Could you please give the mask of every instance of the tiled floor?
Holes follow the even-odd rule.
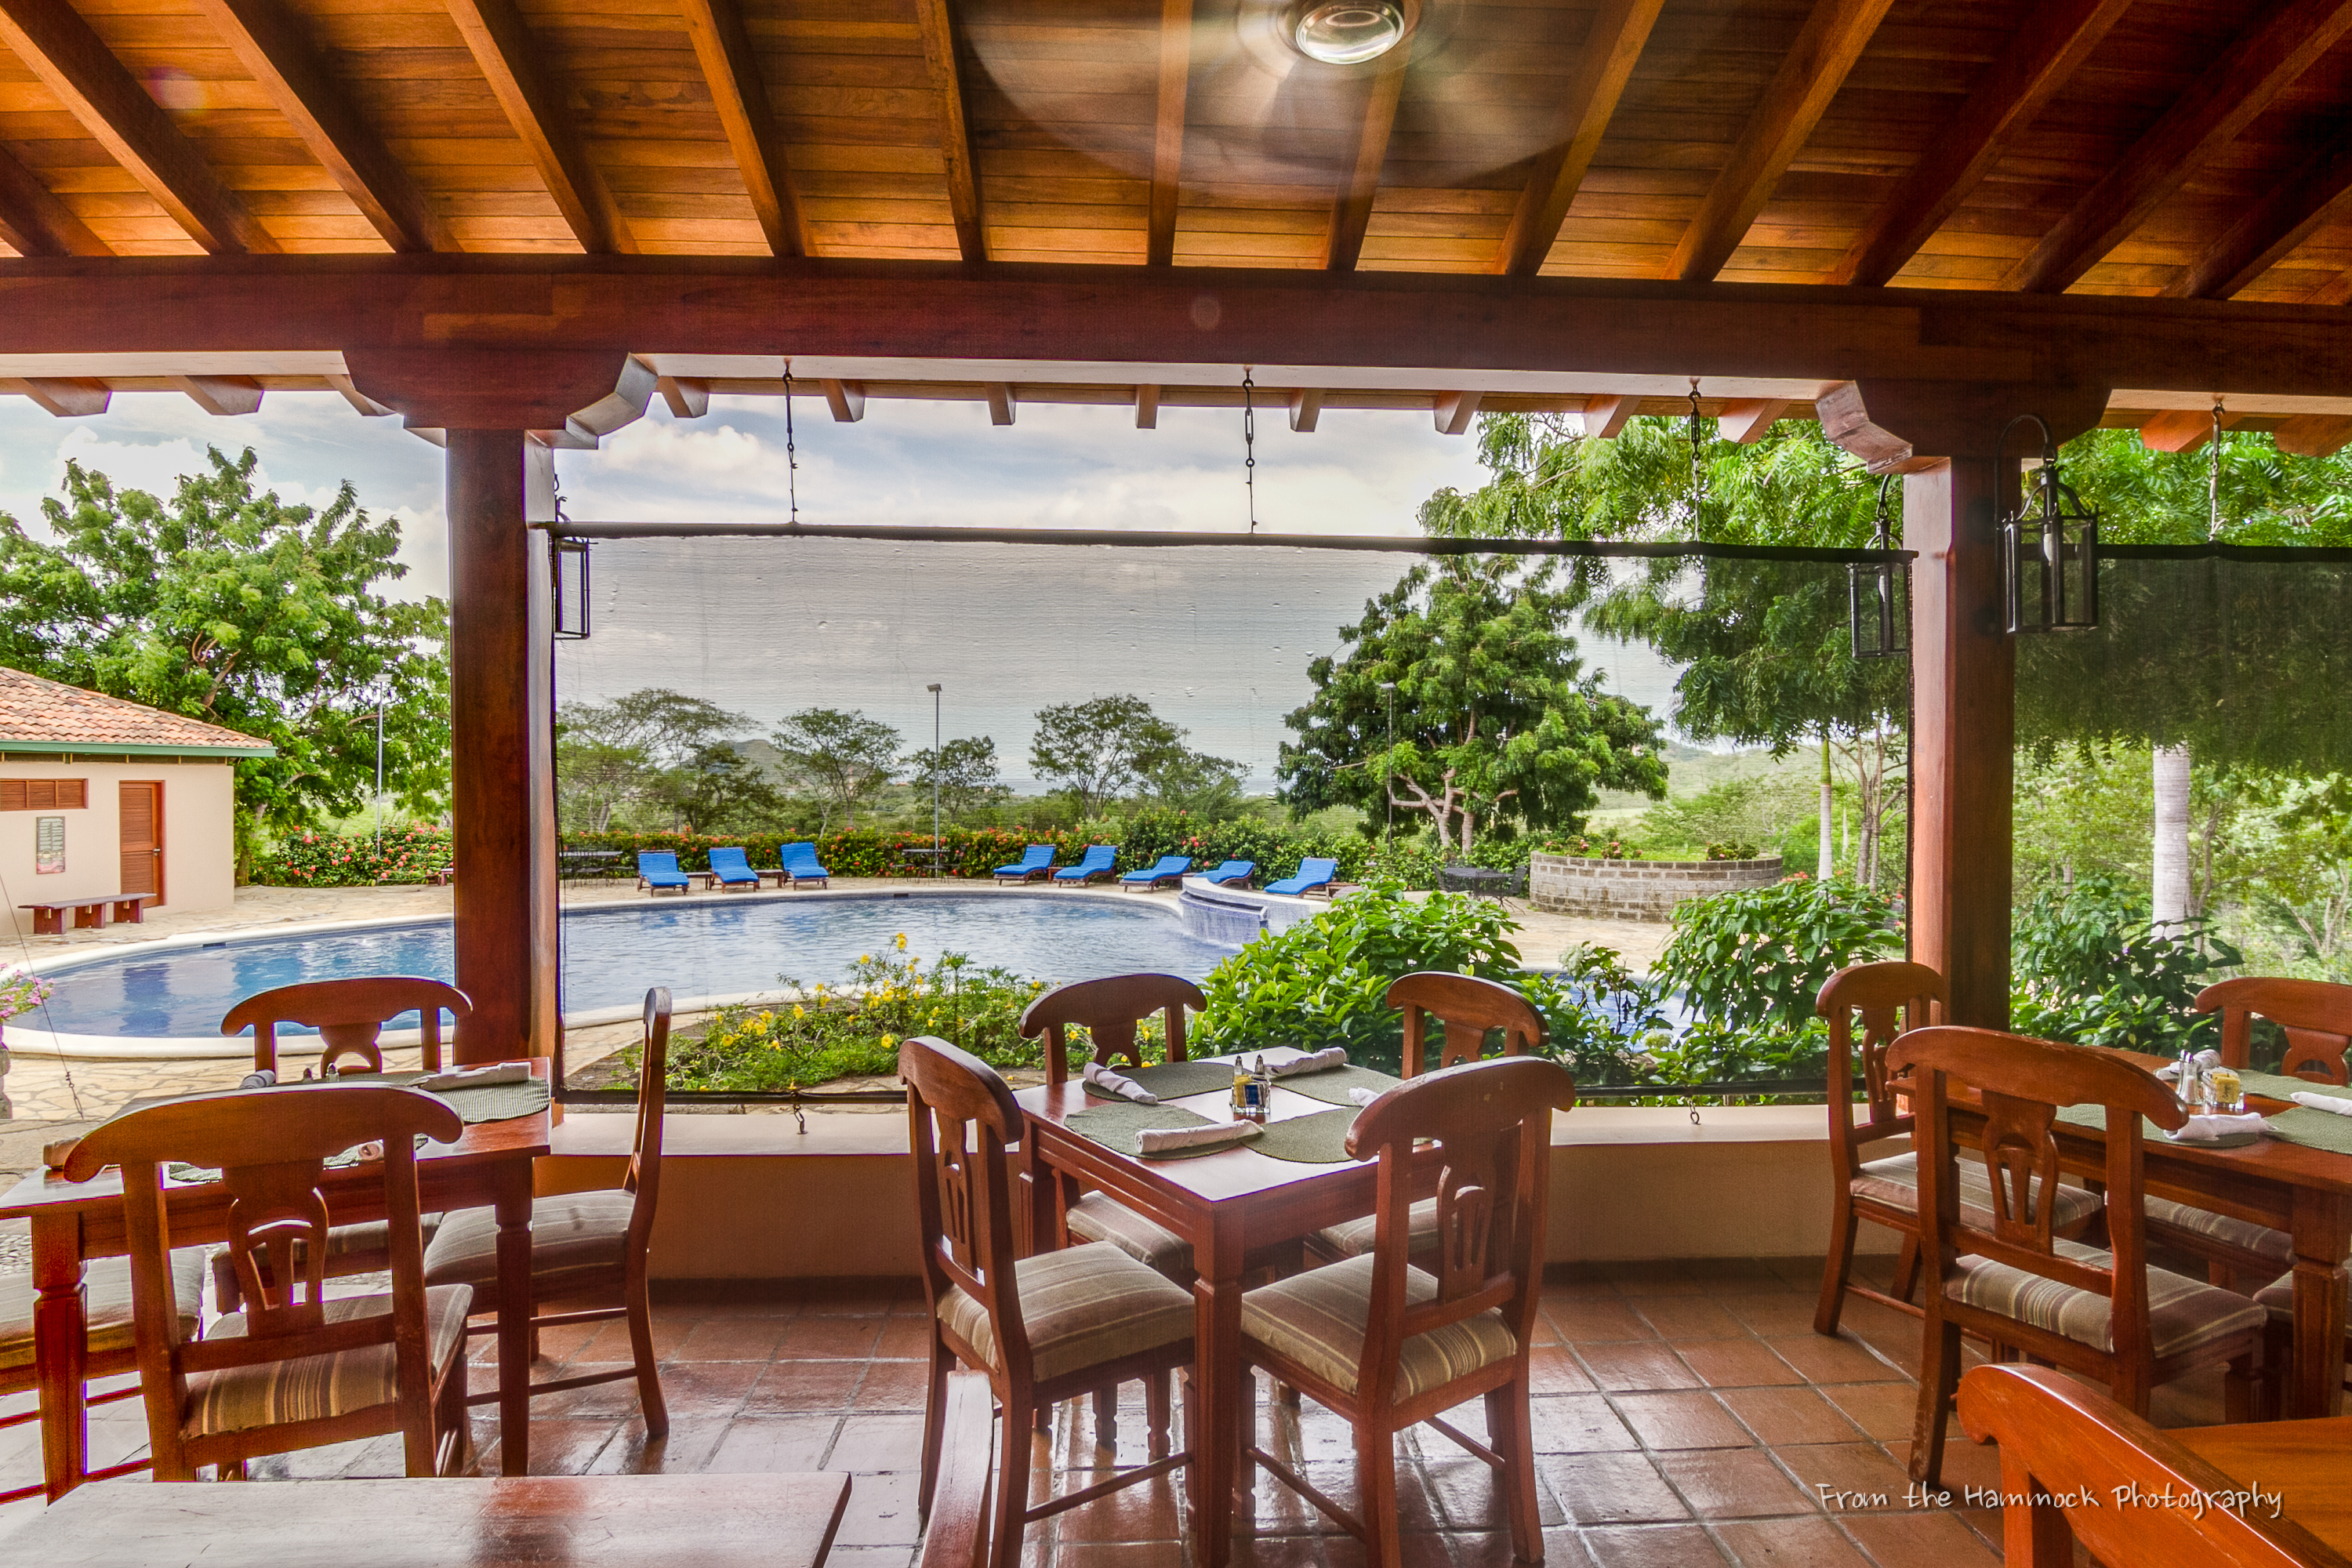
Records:
[[[1950,1568],[1996,1561],[1996,1518],[1987,1510],[1906,1508],[1903,1464],[1913,1410],[1916,1321],[1857,1301],[1838,1341],[1817,1338],[1809,1327],[1820,1267],[1813,1259],[1584,1267],[1548,1286],[1535,1361],[1535,1419],[1548,1563],[1557,1568],[1736,1563]],[[647,1443],[627,1381],[540,1400],[533,1410],[533,1469],[547,1472],[845,1470],[856,1477],[833,1561],[845,1568],[908,1568],[919,1531],[914,1500],[923,1394],[924,1316],[911,1290],[796,1296],[729,1287],[665,1302],[656,1325],[673,1424],[666,1442]],[[1505,1568],[1512,1555],[1497,1500],[1485,1467],[1426,1427],[1400,1439],[1402,1512],[1408,1563],[1419,1568]],[[1024,1568],[1183,1568],[1181,1478],[1170,1478],[1078,1508],[1033,1530]],[[1262,1474],[1255,1534],[1236,1552],[1245,1568],[1357,1568],[1363,1551]],[[1271,1447],[1345,1503],[1354,1493],[1348,1428],[1308,1402],[1297,1412],[1260,1405]],[[1053,1433],[1034,1438],[1058,1491],[1100,1479],[1091,1413],[1082,1402],[1061,1407]],[[398,1440],[387,1438],[256,1466],[263,1476],[398,1475]],[[618,1323],[549,1332],[542,1352],[574,1371],[626,1360],[625,1332]],[[100,1463],[143,1447],[143,1416],[135,1399],[92,1413],[93,1445]],[[2220,1421],[2219,1374],[2158,1392],[2160,1426]],[[0,1432],[0,1486],[37,1475],[36,1427]],[[1948,1450],[1947,1485],[1991,1484],[1993,1455],[1959,1440]],[[1140,1405],[1126,1410],[1116,1438],[1119,1463],[1141,1457]],[[477,1415],[485,1468],[497,1466],[494,1417]],[[30,1515],[37,1501],[0,1509],[0,1531]],[[489,1342],[477,1341],[479,1386],[491,1383]]]

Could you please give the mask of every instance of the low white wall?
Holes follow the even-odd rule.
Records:
[[[6,909],[0,910],[0,932],[30,931],[32,916],[17,905],[117,891],[121,884],[120,783],[152,780],[163,784],[163,902],[150,909],[175,911],[228,908],[236,897],[233,771],[229,763],[153,758],[124,763],[66,762],[52,758],[11,756],[0,759],[0,777],[30,779],[79,778],[87,781],[89,805],[79,809],[0,812],[0,890],[5,890]],[[36,822],[47,816],[61,816],[66,821],[66,870],[61,874],[36,875]]]

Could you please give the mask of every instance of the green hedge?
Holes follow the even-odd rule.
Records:
[[[279,886],[363,886],[388,883],[422,884],[450,867],[453,858],[449,829],[430,824],[404,824],[385,828],[379,838],[375,833],[338,834],[305,828],[289,835],[277,852],[258,858],[252,878],[258,884]]]

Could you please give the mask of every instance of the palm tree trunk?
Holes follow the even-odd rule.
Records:
[[[1822,769],[1820,781],[1818,878],[1825,881],[1834,874],[1833,789],[1830,730],[1825,724],[1822,732]]]
[[[2153,887],[2152,920],[2158,928],[2181,922],[2189,919],[2190,882],[2188,836],[2192,759],[2189,746],[2182,745],[2155,747],[2153,756],[2154,838],[2152,847]]]

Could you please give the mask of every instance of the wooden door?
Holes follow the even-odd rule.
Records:
[[[143,895],[160,905],[163,896],[163,853],[162,784],[158,782],[124,782],[120,784],[120,810],[121,892],[126,896]]]

